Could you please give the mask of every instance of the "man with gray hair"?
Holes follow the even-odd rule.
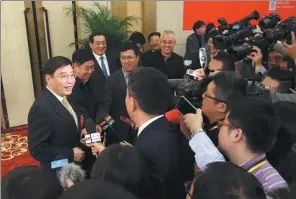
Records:
[[[183,78],[185,71],[183,59],[183,57],[173,52],[176,41],[174,32],[169,30],[165,30],[161,35],[160,42],[160,51],[155,52],[152,56],[149,57],[149,59],[145,60],[143,64],[144,67],[153,67],[159,70],[169,78],[167,79],[174,79]]]

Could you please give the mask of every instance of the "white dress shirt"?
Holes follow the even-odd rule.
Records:
[[[93,54],[98,63],[101,68],[102,71],[101,61],[101,57],[105,57],[104,58],[103,60],[107,71],[108,76],[110,76],[110,72],[107,58],[105,54],[101,55],[101,56],[94,53]]]
[[[157,116],[153,118],[150,119],[140,126],[138,131],[137,138],[143,130],[150,124],[160,118],[164,116],[165,115],[160,115],[158,116]]]
[[[225,160],[223,156],[210,139],[205,132],[198,132],[189,142],[189,144],[192,150],[195,154],[195,160],[197,164],[197,165],[203,172],[206,168],[206,165],[213,162],[224,162]]]
[[[62,97],[58,95],[49,88],[46,86],[47,89],[60,101],[65,108],[66,108],[63,102],[62,102],[64,98],[65,97]],[[76,117],[74,118],[76,126],[78,127],[78,118]],[[71,105],[70,106],[71,110],[76,116],[76,114]]]

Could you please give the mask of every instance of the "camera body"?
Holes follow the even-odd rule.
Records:
[[[278,24],[278,21],[279,23],[281,19],[280,16],[276,13],[271,13],[270,15],[263,17],[262,18],[259,22],[258,24],[261,29],[263,30],[273,28]]]

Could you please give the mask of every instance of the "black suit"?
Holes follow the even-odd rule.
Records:
[[[183,57],[182,57],[177,54],[173,52],[172,53],[170,57],[165,60],[164,56],[161,53],[161,51],[156,51],[149,56],[145,58],[143,65],[145,67],[153,67],[159,70],[169,78],[167,79],[176,79],[183,78],[185,73],[185,69],[184,64]]]
[[[108,91],[109,101],[111,101],[110,108],[110,113],[111,117],[115,120],[115,122],[112,126],[115,130],[120,136],[123,139],[129,142],[133,141],[132,135],[131,135],[133,132],[130,126],[124,122],[120,120],[120,116],[125,116],[123,117],[129,118],[129,116],[126,109],[125,103],[126,91],[127,87],[126,82],[123,71],[120,69],[107,78],[106,85]],[[122,141],[115,135],[111,132],[109,130],[108,135],[108,143],[114,143],[120,141]]]
[[[161,117],[150,124],[141,132],[137,139],[135,147],[138,149],[143,159],[147,166],[153,183],[151,189],[150,193],[155,195],[150,196],[153,198],[184,198],[184,187],[182,178],[180,176],[180,159],[179,134],[167,120],[165,117]]]
[[[76,82],[73,88],[72,94],[68,97],[69,101],[76,105],[78,109],[82,112],[83,112],[86,117],[90,117],[96,124],[100,121],[107,115],[109,110],[104,107],[109,106],[110,102],[108,98],[104,93],[106,92],[104,86],[105,85],[96,84],[96,78],[94,81],[93,76],[85,83],[77,77],[76,78]]]
[[[41,166],[45,168],[50,168],[50,163],[55,160],[67,158],[69,162],[72,162],[74,153],[72,148],[78,147],[85,151],[86,151],[86,157],[83,163],[84,167],[83,168],[87,170],[90,169],[92,162],[89,160],[93,159],[90,149],[80,143],[80,117],[78,117],[78,126],[77,126],[73,117],[60,101],[46,88],[41,95],[36,99],[30,110],[28,117],[28,140],[29,150],[33,158],[39,161]],[[71,105],[72,109],[77,113],[74,106]]]
[[[110,53],[105,53],[107,59],[110,75],[114,73],[119,67],[117,61],[117,56]],[[99,80],[104,83],[105,83],[106,78],[100,66],[102,64],[96,60],[95,56],[94,55],[95,66],[95,70],[92,75],[93,76],[94,76]]]

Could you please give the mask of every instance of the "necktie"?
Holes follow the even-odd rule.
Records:
[[[65,107],[69,112],[72,116],[74,120],[75,122],[76,120],[75,119],[76,117],[74,112],[72,111],[71,106],[66,97],[64,97],[62,101]]]
[[[102,56],[100,57],[101,61],[101,65],[102,71],[106,78],[107,76],[108,78],[108,75],[106,67],[104,61],[104,57]]]

